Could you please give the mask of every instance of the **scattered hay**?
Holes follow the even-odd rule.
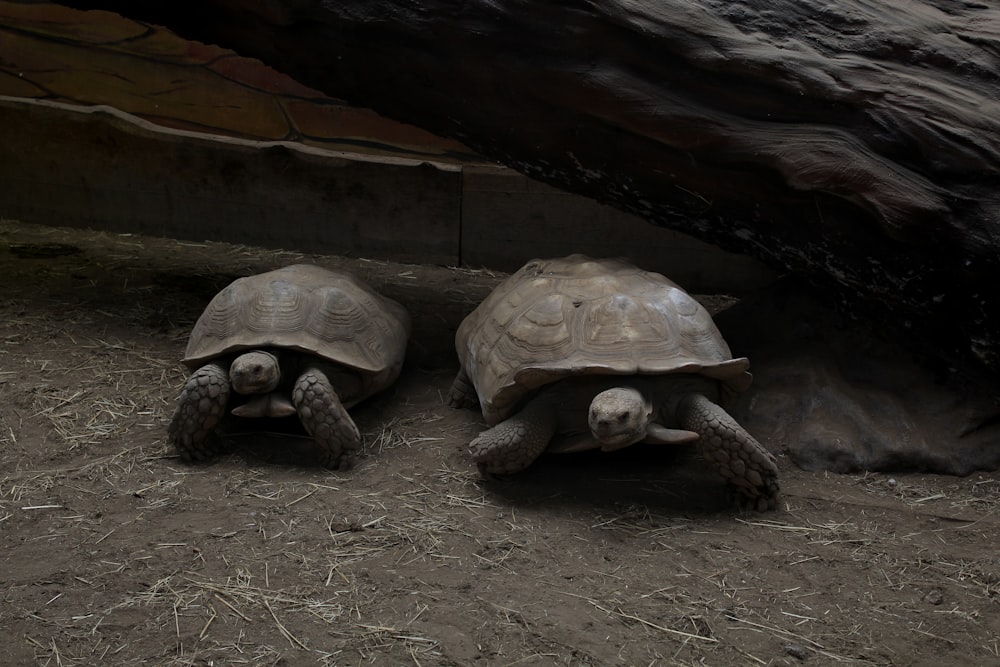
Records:
[[[423,337],[414,344],[419,359],[454,353],[444,332],[502,277],[475,271],[454,272],[431,295],[423,280],[429,268],[286,253],[237,246],[179,243],[130,235],[72,232],[0,222],[0,238],[23,244],[67,244],[80,252],[40,257],[4,257],[0,287],[0,529],[7,557],[0,627],[7,631],[11,664],[94,665],[411,664],[415,665],[604,664],[905,664],[913,656],[946,662],[996,662],[1000,573],[996,556],[1000,487],[995,474],[956,479],[914,475],[827,476],[784,470],[785,505],[773,515],[699,511],[685,496],[689,488],[633,468],[624,473],[579,467],[583,482],[541,471],[526,482],[485,483],[461,450],[481,425],[477,414],[446,409],[443,398],[451,379],[442,367],[424,368],[393,396],[375,399],[361,417],[367,447],[356,471],[332,472],[238,450],[207,465],[181,465],[164,443],[165,427],[186,372],[178,362],[189,328],[209,297],[236,276],[299,261],[355,267],[417,308]],[[25,300],[20,285],[37,283],[37,296]]]

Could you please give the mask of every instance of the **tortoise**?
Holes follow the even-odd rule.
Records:
[[[746,389],[752,380],[747,358],[735,358],[706,309],[680,287],[660,274],[644,271],[622,259],[592,259],[582,254],[529,262],[503,282],[462,321],[455,336],[460,368],[447,398],[452,407],[479,407],[489,428],[469,443],[469,451],[484,476],[508,475],[525,469],[544,452],[569,452],[589,449],[616,450],[640,442],[665,444],[695,442],[741,500],[758,509],[774,508],[779,491],[775,458],[727,413],[719,402]]]
[[[300,264],[234,280],[211,300],[191,331],[183,362],[192,372],[180,394],[168,430],[168,439],[184,461],[204,460],[218,453],[221,447],[216,431],[228,408],[239,417],[283,417],[297,414],[303,426],[316,442],[319,462],[330,468],[348,468],[361,445],[361,436],[347,409],[393,383],[401,372],[410,330],[410,317],[402,305],[375,292],[356,276],[312,265]]]

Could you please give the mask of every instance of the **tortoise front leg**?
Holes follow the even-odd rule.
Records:
[[[314,439],[319,447],[319,458],[326,467],[337,469],[347,469],[353,464],[354,456],[361,446],[361,436],[356,426],[324,372],[316,368],[309,368],[296,380],[292,394],[292,402],[305,429]]]
[[[677,407],[677,419],[682,427],[699,434],[699,443],[705,455],[730,486],[753,508],[759,511],[775,508],[779,492],[778,470],[775,458],[721,407],[701,394],[691,393],[680,400]]]
[[[528,404],[523,410],[482,433],[469,444],[469,450],[481,473],[486,476],[510,474],[518,472],[526,468],[545,451],[557,429],[557,416],[552,406],[546,402],[537,400]]]
[[[205,460],[219,453],[222,449],[221,440],[214,432],[225,413],[230,391],[229,372],[220,364],[210,363],[196,370],[188,379],[177,400],[177,404],[168,428],[168,441],[184,461]]]

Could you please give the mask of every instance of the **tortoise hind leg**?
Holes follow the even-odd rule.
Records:
[[[447,401],[450,407],[457,408],[471,408],[479,406],[479,401],[477,393],[464,368],[459,370],[453,382],[448,394]]]
[[[700,435],[699,443],[705,456],[725,479],[729,487],[738,493],[749,506],[759,511],[775,508],[779,492],[777,464],[772,454],[765,449],[720,406],[701,394],[691,393],[679,401],[677,409],[677,418],[683,428],[696,432]]]
[[[208,460],[222,450],[221,441],[214,431],[225,413],[230,391],[228,371],[220,365],[212,363],[200,368],[189,377],[177,400],[177,404],[168,428],[168,441],[184,461]]]
[[[352,465],[354,456],[361,446],[361,437],[358,430],[325,373],[316,368],[309,368],[296,380],[292,394],[292,400],[302,424],[306,430],[314,439],[319,447],[319,458],[326,467],[337,469],[346,469]]]

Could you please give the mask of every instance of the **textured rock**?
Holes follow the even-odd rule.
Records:
[[[434,162],[472,162],[479,158],[457,142],[440,138],[423,130],[381,117],[368,109],[352,107],[335,98],[305,86],[253,59],[240,56],[230,50],[187,40],[160,26],[150,26],[107,12],[86,13],[44,2],[21,3],[0,0],[0,94],[82,105],[105,104],[164,127],[262,141],[289,141],[320,149],[424,159]]]
[[[20,221],[164,235],[198,241],[209,239],[314,252],[380,257],[409,262],[516,270],[528,257],[566,255],[566,236],[574,238],[575,251],[610,257],[624,254],[645,268],[664,270],[690,289],[742,294],[773,279],[773,273],[749,256],[725,252],[682,233],[657,228],[632,215],[532,180],[472,152],[460,143],[390,119],[305,86],[261,63],[223,48],[188,40],[158,25],[146,25],[110,12],[87,12],[45,2],[0,1],[0,183],[0,215]]]
[[[732,408],[732,413],[766,448],[782,453],[802,469],[841,472],[878,471],[916,471],[965,475],[978,470],[995,470],[1000,464],[1000,400],[992,390],[996,382],[959,373],[945,365],[934,368],[925,359],[910,354],[899,341],[867,323],[839,317],[788,279],[758,293],[716,316],[716,321],[735,354],[750,356],[754,382]]]
[[[955,358],[966,356],[999,370],[1000,296],[992,287],[1000,277],[1000,191],[996,187],[1000,173],[1000,12],[995,2],[970,3],[897,0],[885,2],[797,0],[754,3],[727,0],[530,4],[516,1],[264,0],[242,3],[206,0],[194,11],[177,2],[70,1],[76,7],[109,9],[166,25],[183,36],[218,44],[260,59],[302,83],[450,137],[540,180],[588,195],[733,250],[748,253],[851,299],[853,307],[908,329],[907,339]]]

